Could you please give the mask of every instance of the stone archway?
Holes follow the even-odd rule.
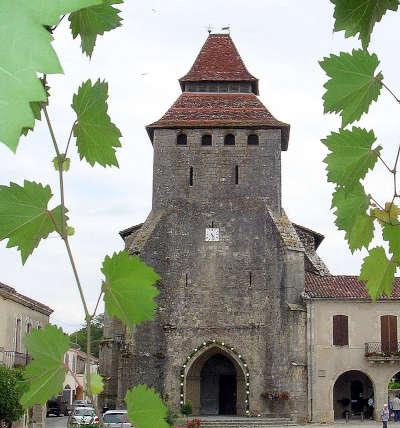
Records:
[[[237,355],[220,345],[214,343],[205,347],[184,366],[184,401],[192,403],[193,411],[193,415],[237,415],[242,416],[247,414],[248,410],[248,373],[246,370],[247,365],[241,362]]]
[[[374,401],[374,387],[370,377],[363,372],[356,370],[352,370],[342,373],[337,379],[333,388],[333,402],[334,418],[337,419],[345,418],[347,412],[351,418],[361,417],[361,413],[366,417],[372,417],[371,410],[368,405],[368,401],[371,397]]]

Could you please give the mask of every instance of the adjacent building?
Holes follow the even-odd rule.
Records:
[[[66,375],[64,382],[62,395],[69,405],[75,400],[85,400],[89,399],[84,390],[85,380],[87,376],[87,368],[86,363],[87,355],[85,352],[81,351],[79,345],[73,346],[73,344],[64,357],[64,363],[70,368]],[[90,373],[98,373],[98,359],[93,356],[90,356]]]
[[[0,364],[3,364],[10,368],[23,367],[27,365],[30,360],[30,356],[28,353],[24,343],[24,336],[36,329],[44,328],[49,322],[49,317],[53,311],[47,306],[39,302],[19,293],[13,288],[0,282]],[[16,427],[45,427],[45,409],[41,406],[37,405],[28,410],[21,420],[12,425]]]
[[[49,317],[53,311],[47,306],[39,302],[19,293],[13,288],[4,284],[0,283],[0,364],[4,364],[10,367],[19,367],[24,366],[28,363],[30,358],[24,343],[24,336],[35,329],[40,329],[49,323]]]

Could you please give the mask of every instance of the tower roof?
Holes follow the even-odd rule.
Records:
[[[151,138],[155,128],[212,128],[216,127],[231,128],[279,128],[282,132],[282,150],[286,150],[287,146],[290,128],[288,124],[278,121],[267,109],[254,93],[203,93],[183,92],[161,119],[147,126],[147,130]]]
[[[189,72],[179,80],[183,90],[184,82],[215,81],[220,81],[251,82],[254,94],[258,94],[258,79],[249,73],[234,43],[229,34],[210,34],[205,42]]]

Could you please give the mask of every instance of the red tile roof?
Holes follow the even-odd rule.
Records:
[[[248,81],[253,83],[253,91],[258,94],[258,80],[249,73],[235,46],[229,34],[210,34],[200,51],[195,61],[190,70],[185,76],[180,79],[181,85],[185,82],[212,81]]]
[[[339,275],[328,275],[322,276],[310,273],[306,273],[305,280],[305,291],[308,297],[312,298],[333,299],[345,300],[352,299],[363,299],[370,300],[364,284],[359,280],[357,276]],[[384,299],[400,299],[400,278],[396,278],[392,295]]]
[[[154,128],[189,128],[198,127],[202,128],[213,127],[240,128],[256,127],[259,128],[278,128],[282,130],[282,150],[286,150],[288,142],[290,126],[275,119],[254,93],[204,93],[184,92],[164,115],[161,119],[147,126],[147,130],[151,138],[152,138]]]

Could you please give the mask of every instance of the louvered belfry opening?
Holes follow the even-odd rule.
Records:
[[[346,346],[349,344],[348,327],[348,317],[345,315],[333,315],[333,345],[338,346]]]

